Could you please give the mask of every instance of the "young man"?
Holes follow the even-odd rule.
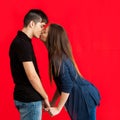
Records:
[[[35,57],[33,47],[31,41],[32,38],[34,37],[39,38],[41,33],[41,31],[45,24],[48,23],[48,19],[44,12],[40,10],[36,9],[32,9],[25,15],[24,20],[24,26],[22,30],[18,32],[16,36],[11,44],[9,52],[10,60],[10,64],[12,76],[15,84],[14,93],[14,98],[15,104],[20,113],[21,120],[39,120],[41,119],[42,111],[42,99],[46,105],[47,106],[49,107],[50,105],[49,104],[48,97],[44,89],[40,80],[38,68]]]

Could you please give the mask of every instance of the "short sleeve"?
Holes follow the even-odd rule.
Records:
[[[73,86],[73,82],[71,78],[69,70],[70,69],[70,65],[69,67],[65,62],[64,60],[61,65],[60,73],[61,87],[61,92],[63,92],[70,93]]]
[[[17,42],[15,47],[16,49],[16,53],[19,60],[20,61],[22,62],[27,61],[32,61],[32,56],[31,52],[32,54],[31,50],[30,43],[26,41],[23,42],[24,41],[22,41],[18,43]]]

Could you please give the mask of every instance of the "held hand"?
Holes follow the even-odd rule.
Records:
[[[48,99],[44,99],[43,105],[43,109],[46,111],[48,111],[50,107],[50,104]]]
[[[50,107],[49,110],[50,115],[53,116],[54,116],[60,113],[60,110],[56,107]]]
[[[52,100],[50,103],[51,107],[54,107],[55,105],[55,104]]]
[[[48,99],[44,99],[44,101],[47,107],[50,107],[50,104]]]

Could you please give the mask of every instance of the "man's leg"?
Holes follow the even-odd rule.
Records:
[[[15,104],[20,113],[21,120],[41,120],[42,114],[42,101],[32,102],[25,103],[27,102],[25,102],[15,101]]]

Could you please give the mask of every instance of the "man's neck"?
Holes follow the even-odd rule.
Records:
[[[24,27],[21,31],[27,35],[31,40],[33,36],[31,29],[30,29],[26,27]]]

